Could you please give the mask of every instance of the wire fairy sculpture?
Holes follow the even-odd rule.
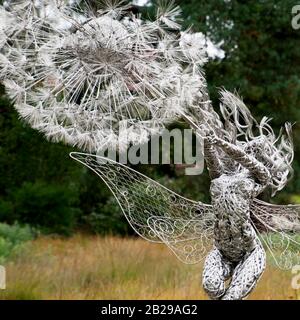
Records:
[[[203,286],[210,298],[228,300],[245,298],[253,289],[265,269],[266,261],[265,246],[279,267],[287,270],[300,262],[300,207],[296,205],[271,205],[256,198],[267,188],[271,188],[274,194],[284,188],[292,174],[293,148],[290,123],[276,136],[266,117],[258,124],[240,97],[222,89],[219,114],[215,111],[209,99],[202,67],[206,61],[205,38],[202,34],[182,30],[178,18],[179,8],[168,5],[158,8],[156,20],[146,20],[131,11],[130,6],[114,1],[107,2],[105,7],[94,13],[86,0],[83,8],[74,1],[54,0],[7,1],[0,9],[0,78],[20,115],[34,128],[44,133],[47,138],[55,142],[62,141],[92,154],[72,152],[71,157],[88,167],[103,179],[114,195],[129,223],[140,236],[150,241],[165,243],[182,262],[198,264],[204,257]],[[129,167],[91,153],[107,147],[116,148],[122,153],[131,144],[141,144],[177,118],[184,119],[204,142],[204,157],[211,179],[210,193],[212,201],[210,205],[184,198]]]

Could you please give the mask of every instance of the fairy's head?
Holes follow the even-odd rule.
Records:
[[[220,107],[222,116],[224,120],[224,138],[239,146],[248,154],[255,157],[259,161],[268,169],[271,175],[271,181],[269,186],[272,188],[272,196],[285,187],[293,172],[291,165],[294,157],[293,141],[291,136],[292,128],[291,124],[286,123],[277,136],[270,124],[270,120],[264,116],[259,124],[254,118],[249,110],[238,96],[222,89],[221,94],[221,99],[222,103]]]

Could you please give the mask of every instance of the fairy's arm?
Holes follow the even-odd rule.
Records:
[[[211,179],[214,179],[219,177],[224,171],[224,165],[221,160],[220,157],[219,153],[216,149],[214,145],[210,143],[207,139],[204,139],[204,156],[205,160],[209,173]]]
[[[197,139],[200,139],[204,146],[204,157],[209,173],[211,179],[218,178],[224,171],[224,166],[221,159],[219,152],[216,148],[210,141],[210,139],[207,139],[207,134],[209,134],[210,130],[208,127],[207,123],[200,123],[199,125],[195,123],[193,119],[189,116],[182,114],[183,117],[186,121],[195,131]]]
[[[248,154],[241,149],[237,146],[222,139],[216,136],[210,139],[210,142],[219,147],[234,160],[241,164],[244,167],[250,171],[260,182],[264,186],[268,185],[271,179],[271,175],[268,169],[259,161],[254,157]]]

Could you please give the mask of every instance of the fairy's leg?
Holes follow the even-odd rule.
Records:
[[[265,268],[266,262],[266,255],[264,250],[260,243],[257,243],[256,248],[249,253],[245,255],[241,262],[237,265],[232,276],[232,280],[226,292],[222,298],[222,300],[239,300],[244,298],[250,293],[257,283]]]
[[[225,260],[220,252],[217,248],[214,248],[208,255],[205,260],[204,265],[203,276],[202,281],[203,287],[211,299],[220,299],[224,294],[226,289],[225,285],[225,281],[229,278],[232,270],[231,264]]]

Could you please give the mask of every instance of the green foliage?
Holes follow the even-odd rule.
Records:
[[[292,195],[291,198],[292,202],[296,204],[300,204],[300,195]]]
[[[125,235],[129,233],[129,226],[116,201],[112,196],[104,205],[99,204],[99,206],[90,214],[85,217],[85,221],[86,221],[91,231],[98,234],[116,233],[121,235]]]
[[[13,206],[12,202],[1,199],[0,200],[0,221],[4,221],[11,220],[13,216]]]
[[[63,185],[56,185],[48,184],[45,182],[37,182],[33,183],[29,182],[25,182],[14,194],[14,198],[15,216],[17,220],[23,223],[27,223],[40,228],[45,232],[49,232],[65,234],[70,234],[76,222],[76,218],[80,214],[80,210],[76,208],[77,202],[76,193],[72,190]]]
[[[16,224],[12,225],[8,225],[0,222],[0,264],[5,262],[11,255],[20,251],[24,246],[26,242],[34,238],[34,233],[32,229],[28,225],[22,226]]]

